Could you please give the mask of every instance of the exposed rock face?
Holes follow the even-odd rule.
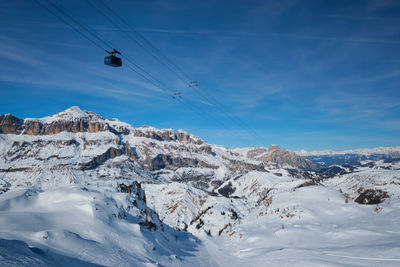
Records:
[[[165,139],[164,139],[159,135],[154,132],[144,132],[138,129],[135,129],[134,134],[135,137],[142,137],[158,140],[167,140]],[[169,138],[168,139],[169,141]]]
[[[73,133],[82,132],[96,133],[101,131],[105,131],[109,130],[109,126],[107,123],[93,122],[89,122],[83,119],[72,121],[55,121],[49,124],[44,124],[37,120],[32,120],[26,121],[23,125],[24,130],[23,133],[29,135],[52,135],[60,133],[64,131]]]
[[[273,151],[277,151],[281,150],[279,146],[275,144],[274,144],[270,146],[268,150],[268,151],[273,152]]]
[[[154,158],[147,162],[150,170],[153,171],[164,169],[164,168],[169,169],[175,169],[183,167],[202,167],[206,168],[217,169],[218,167],[219,166],[214,166],[206,163],[195,158],[181,158],[183,157],[177,158],[171,157],[170,155],[160,154]]]
[[[207,145],[203,145],[205,146],[201,146],[197,149],[200,149],[198,150],[204,152],[210,155],[215,155],[215,154],[212,150],[211,146]]]
[[[30,119],[26,120],[23,120],[12,115],[8,114],[9,115],[0,115],[0,133],[7,134],[15,134],[38,135],[53,135],[65,131],[74,133],[81,132],[97,133],[97,132],[109,130],[109,126],[107,123],[97,122],[90,122],[84,119],[80,119],[72,121],[57,120],[50,123],[44,123],[39,120]]]
[[[133,160],[137,160],[138,158],[135,148],[132,148],[129,143],[128,140],[125,144],[125,152],[128,157]]]
[[[0,194],[8,191],[8,187],[11,185],[8,183],[7,183],[4,181],[0,179]]]
[[[263,148],[256,148],[248,151],[247,154],[248,157],[264,163],[275,163],[281,166],[287,165],[300,168],[306,170],[317,170],[321,167],[319,165],[309,160],[297,155],[296,153],[285,150],[280,149],[278,145],[270,145],[269,149]]]
[[[128,179],[133,177],[147,181],[186,181],[196,188],[217,194],[216,190],[228,179],[234,179],[252,171],[266,173],[265,162],[270,162],[304,164],[300,159],[292,158],[289,152],[280,150],[278,146],[273,146],[268,150],[264,148],[256,148],[249,151],[247,157],[232,153],[230,150],[206,143],[200,138],[181,130],[175,132],[171,129],[157,129],[153,127],[145,126],[137,128],[116,119],[106,119],[90,111],[84,111],[75,106],[55,115],[38,119],[21,119],[9,114],[0,116],[0,134],[8,133],[8,135],[0,135],[1,148],[0,161],[0,169],[1,177],[5,182],[17,180],[21,177],[29,177],[20,185],[51,184],[52,179],[64,180],[62,183],[72,183],[95,177],[101,179]],[[72,133],[66,135],[61,132],[67,132]],[[221,190],[225,194],[229,191]],[[17,138],[13,135],[22,135]]]
[[[386,199],[390,198],[390,197],[387,192],[384,191],[379,189],[368,189],[364,190],[359,190],[362,191],[360,194],[354,201],[360,204],[379,204],[383,202]]]
[[[4,115],[0,115],[0,133],[7,134],[23,134],[35,136],[40,135],[54,135],[65,131],[74,133],[83,132],[93,133],[109,131],[118,134],[129,135],[131,130],[118,123],[117,119],[106,119],[90,111],[84,111],[77,107],[71,107],[71,108],[52,116],[41,119],[20,119],[10,114]],[[157,129],[153,127],[144,126],[139,128],[134,129],[133,133],[135,137],[142,137],[162,141],[171,141],[186,142],[194,144],[204,144],[205,142],[199,138],[179,129],[176,133],[171,129]],[[208,152],[211,153],[210,148],[208,148]]]
[[[233,186],[232,188],[232,184],[230,181],[228,184],[218,190],[218,192],[222,195],[226,197],[228,197],[235,192],[236,189]]]
[[[27,121],[23,126],[24,129],[24,133],[28,135],[40,135],[40,134],[42,131],[43,125],[38,121]]]
[[[263,154],[264,154],[269,151],[268,150],[264,148],[254,148],[250,150],[247,153],[247,157],[253,159],[258,157]]]
[[[112,147],[102,154],[95,157],[90,161],[84,164],[83,163],[82,170],[90,170],[94,169],[98,167],[108,160],[108,159],[112,159],[116,157],[121,156],[124,152],[124,150],[123,149],[119,149]]]
[[[152,127],[147,126],[143,126],[140,128],[138,128],[134,130],[134,136],[137,137],[143,137],[157,140],[162,141],[160,140],[167,141],[173,141],[186,142],[194,144],[201,144],[205,143],[204,141],[197,137],[193,136],[186,132],[181,130],[178,130],[175,134],[172,129],[156,129]]]
[[[263,165],[261,164],[258,165],[246,162],[234,160],[230,160],[231,164],[232,163],[231,167],[232,166],[231,170],[237,171],[244,170],[257,171],[264,172],[266,171]]]
[[[202,144],[205,142],[199,138],[193,138],[189,133],[179,130],[181,131],[177,131],[176,136],[176,140],[186,142],[190,142],[196,144]]]
[[[23,120],[14,116],[10,114],[6,114],[8,115],[0,115],[0,133],[5,134],[20,134],[22,130]]]

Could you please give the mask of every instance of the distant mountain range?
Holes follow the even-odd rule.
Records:
[[[388,153],[348,153],[294,152],[281,149],[277,146],[230,149],[219,145],[209,144],[204,140],[183,130],[159,129],[148,126],[136,127],[118,120],[105,118],[93,112],[73,107],[48,117],[22,119],[10,114],[0,115],[0,257],[2,266],[115,266],[261,266],[300,265],[304,266],[353,265],[352,256],[365,254],[367,243],[373,244],[367,256],[374,259],[385,255],[389,260],[397,257],[400,237],[398,226],[400,214],[400,162],[394,161],[399,150],[382,149]],[[337,254],[352,257],[331,258],[325,262],[322,258]],[[360,162],[367,159],[386,159],[382,161]],[[361,262],[365,265],[375,266],[377,262]],[[361,224],[363,231],[357,231],[354,227]]]
[[[371,160],[375,161],[378,160],[384,160],[388,161],[395,160],[400,158],[400,146],[395,147],[387,147],[365,148],[356,149],[352,150],[334,151],[330,150],[312,151],[301,150],[299,151],[292,151],[297,154],[313,161],[324,166],[338,165],[343,164],[348,164],[358,166],[362,165],[362,161]]]

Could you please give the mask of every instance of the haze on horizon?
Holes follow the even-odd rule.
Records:
[[[11,113],[19,117],[42,117],[54,114],[75,105],[109,118],[116,117],[137,127],[145,124],[161,128],[184,129],[212,143],[233,147],[278,145],[291,150],[340,150],[364,147],[400,146],[400,51],[400,3],[396,1],[278,1],[179,1],[104,1],[157,48],[168,57],[193,80],[199,81],[200,87],[190,87],[146,52],[106,19],[86,1],[53,1],[69,14],[98,35],[117,46],[116,48],[175,92],[182,94],[182,99],[173,99],[170,94],[148,82],[125,65],[120,68],[111,68],[103,64],[105,53],[33,1],[19,0],[0,3],[0,59],[0,114]],[[47,0],[37,0],[50,8]],[[131,29],[121,25],[126,32]]]

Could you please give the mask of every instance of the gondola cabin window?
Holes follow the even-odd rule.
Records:
[[[107,65],[115,67],[119,67],[122,66],[122,62],[121,58],[117,57],[113,55],[105,57],[104,62]]]

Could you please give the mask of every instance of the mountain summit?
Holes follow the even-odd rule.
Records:
[[[54,120],[61,120],[59,119],[66,120],[104,120],[104,118],[95,113],[90,111],[86,111],[81,109],[77,106],[73,106],[59,113],[52,116],[46,117],[41,119],[41,121],[48,122],[50,122]]]
[[[288,151],[279,149],[278,145],[272,145],[270,149],[260,148],[248,149],[247,154],[239,154],[232,150],[215,145],[208,144],[200,138],[182,130],[162,129],[146,126],[136,127],[114,119],[106,119],[94,112],[82,110],[78,106],[73,106],[57,114],[42,118],[21,119],[9,114],[0,116],[0,133],[4,134],[8,144],[3,148],[8,151],[3,159],[2,169],[7,171],[4,178],[18,176],[19,185],[34,184],[41,186],[47,186],[54,182],[49,179],[38,179],[38,177],[46,176],[48,167],[52,169],[53,174],[57,173],[58,180],[68,183],[85,180],[95,176],[97,172],[101,171],[104,178],[120,178],[137,177],[141,180],[175,181],[184,179],[191,182],[194,187],[211,192],[219,192],[224,181],[251,171],[266,172],[266,165],[275,164],[288,168],[300,168],[304,170],[313,170],[317,169],[312,162]]]
[[[353,254],[365,249],[365,239],[385,245],[374,247],[370,252],[386,255],[388,247],[398,243],[399,235],[395,234],[398,227],[399,162],[372,161],[359,166],[336,166],[322,168],[312,161],[277,146],[233,149],[211,144],[183,130],[159,129],[149,126],[135,127],[115,119],[106,119],[95,113],[72,107],[55,115],[37,119],[21,119],[9,114],[0,116],[0,235],[0,257],[7,260],[11,255],[27,265],[34,265],[38,262],[59,261],[61,266],[82,261],[110,266],[122,265],[143,266],[159,264],[165,266],[223,266],[264,264],[276,258],[276,253],[285,253],[277,258],[289,258],[295,250],[304,255],[313,250],[316,258],[304,265],[324,265],[319,255],[326,253],[326,243],[332,244],[328,253],[344,244]],[[354,232],[354,225],[364,222],[363,232]],[[81,260],[73,262],[60,253]],[[378,227],[364,223],[376,220]]]

